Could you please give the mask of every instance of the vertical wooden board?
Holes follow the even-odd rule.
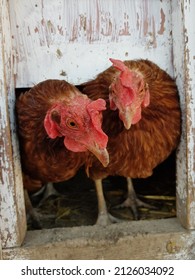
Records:
[[[184,33],[183,16],[184,18],[182,7],[183,6],[182,1],[173,0],[172,3],[172,17],[173,49],[173,58],[174,70],[177,84],[180,95],[180,102],[182,113],[182,134],[180,143],[177,155],[177,215],[182,223],[186,228],[187,220],[187,210],[186,206],[187,198],[187,162],[186,139],[186,124],[185,101],[185,88],[184,81],[185,77],[184,72],[184,63],[185,65],[184,52],[185,47],[184,40]]]
[[[185,28],[185,55],[186,71],[185,75],[186,79],[186,110],[187,114],[186,119],[187,141],[187,157],[188,189],[188,194],[187,207],[189,215],[188,219],[189,221],[189,228],[195,228],[195,25],[191,23],[195,13],[195,1],[189,1],[185,0],[184,3]]]
[[[0,260],[2,260],[3,256],[2,257],[2,252],[1,239],[0,240]]]
[[[72,0],[60,1],[44,0],[40,1],[34,0],[27,1],[19,0],[10,1],[12,38],[14,46],[16,63],[16,87],[28,87],[48,78],[66,79],[70,82],[78,84],[94,77],[101,71],[111,65],[108,57],[123,59],[148,58],[159,64],[165,70],[172,74],[172,47],[171,24],[171,0],[138,0],[134,1],[130,0]]]
[[[8,1],[4,0],[0,0],[0,145],[0,168],[1,174],[0,179],[1,183],[0,192],[0,230],[2,247],[8,247],[17,246],[22,243],[26,230],[26,225],[24,204],[22,180],[20,163],[19,159],[18,144],[16,137],[16,133],[14,113],[15,96],[14,89],[13,67],[11,45],[10,25],[9,18]]]
[[[173,0],[172,3],[173,40],[174,66],[176,79],[180,94],[180,98],[182,113],[182,136],[178,154],[177,169],[177,210],[178,216],[183,226],[190,229],[195,228],[195,132],[195,75],[194,77],[195,69],[195,26],[191,23],[195,13],[195,1],[179,0],[181,1]]]

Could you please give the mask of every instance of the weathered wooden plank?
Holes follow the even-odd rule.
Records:
[[[0,240],[0,260],[2,260],[2,252],[1,239]]]
[[[64,260],[99,259],[119,260],[126,259],[130,260],[143,259],[195,259],[195,231],[188,231],[181,227],[177,219],[166,219],[168,220],[144,221],[137,221],[112,225],[105,228],[96,226],[54,229],[28,232],[25,242],[21,248],[7,249],[3,249],[3,259],[58,259]]]
[[[16,87],[28,87],[48,78],[66,79],[74,84],[78,84],[92,78],[101,71],[111,65],[108,59],[112,57],[123,59],[148,58],[159,64],[165,70],[172,74],[172,47],[171,24],[171,1],[167,0],[163,1],[159,0],[138,0],[134,1],[128,0],[113,0],[109,1],[105,0],[68,0],[64,1],[58,0],[44,0],[40,1],[32,0],[28,1],[18,0],[14,0],[10,2],[12,34],[16,61]]]
[[[175,73],[176,79],[180,93],[180,98],[182,113],[182,137],[178,153],[177,170],[177,185],[178,183],[177,192],[177,214],[182,224],[187,228],[195,228],[195,75],[194,77],[195,69],[195,27],[192,23],[192,20],[195,14],[195,2],[193,1],[182,0],[178,1],[172,1],[172,7],[173,13],[172,17],[173,27],[173,53]]]
[[[2,247],[6,247],[17,246],[21,244],[24,238],[26,228],[25,211],[24,207],[23,190],[21,171],[19,158],[18,145],[16,138],[14,111],[15,98],[12,53],[9,16],[8,1],[4,0],[0,0],[0,145],[0,169],[1,173],[0,180],[1,184],[0,191],[0,234]]]

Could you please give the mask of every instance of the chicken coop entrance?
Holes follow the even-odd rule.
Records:
[[[37,1],[26,2],[19,0],[10,1],[0,0],[0,144],[1,179],[0,198],[0,217],[1,249],[0,259],[98,259],[102,258],[113,259],[194,259],[195,215],[194,187],[195,181],[194,153],[195,149],[194,127],[195,97],[194,90],[195,80],[194,76],[195,66],[195,29],[190,22],[195,13],[195,3],[183,0],[165,1],[148,0],[144,1],[117,0],[107,1],[103,0],[91,1],[42,1],[40,5]],[[43,212],[54,211],[55,219],[50,214],[50,220],[45,219],[45,230],[27,230],[23,193],[19,147],[15,121],[15,94],[40,82],[47,79],[65,79],[69,82],[78,85],[93,78],[99,73],[110,66],[109,57],[125,60],[141,58],[152,60],[176,79],[179,92],[182,115],[182,134],[179,147],[171,156],[156,169],[153,176],[145,180],[134,180],[135,190],[144,197],[149,194],[151,199],[158,196],[155,205],[158,209],[160,201],[166,202],[161,211],[141,212],[141,220],[110,225],[106,228],[93,226],[97,213],[95,205],[96,199],[94,186],[82,170],[71,180],[55,186],[58,191],[64,192],[60,199],[55,197],[42,206]],[[126,193],[122,178],[110,177],[103,182],[108,204],[112,206]],[[114,214],[118,213],[128,221],[132,211],[121,210],[117,212],[111,208]],[[83,204],[76,204],[79,196]],[[88,221],[83,220],[85,216],[89,217]],[[87,199],[92,205],[85,203]],[[66,228],[63,223],[68,221]],[[167,196],[173,200],[167,200]]]

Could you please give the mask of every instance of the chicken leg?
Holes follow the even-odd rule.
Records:
[[[133,213],[135,220],[138,220],[139,218],[139,216],[137,208],[140,207],[150,208],[151,209],[155,209],[155,207],[151,205],[144,202],[137,198],[133,185],[131,178],[127,177],[127,196],[126,200],[122,203],[114,207],[115,208],[121,208],[130,207]]]
[[[24,191],[24,198],[26,210],[27,216],[28,214],[30,219],[31,219],[33,227],[37,229],[41,229],[42,228],[39,215],[36,210],[36,209],[33,208],[31,201],[29,197],[28,191],[25,188]]]
[[[97,225],[105,226],[108,225],[112,223],[116,223],[120,221],[120,220],[114,217],[110,214],[108,212],[105,199],[104,197],[103,190],[102,180],[100,179],[94,181],[96,189],[98,202],[98,217],[96,222],[96,226]]]
[[[48,183],[44,186],[43,190],[40,190],[37,194],[36,192],[33,196],[39,195],[39,194],[43,192],[43,197],[40,201],[38,207],[42,206],[48,198],[52,196],[59,197],[60,195],[60,194],[54,187],[53,183],[50,182]]]

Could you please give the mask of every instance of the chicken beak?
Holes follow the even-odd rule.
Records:
[[[93,153],[102,164],[104,167],[108,167],[107,166],[109,163],[109,156],[108,152],[106,148],[100,148],[96,143],[94,146],[90,147],[88,147],[88,150]]]
[[[131,118],[130,120],[129,116],[126,116],[124,119],[123,124],[124,122],[124,126],[128,131],[130,129],[131,125]]]
[[[124,112],[119,113],[119,116],[122,121],[123,121],[124,127],[128,130],[130,129],[132,122],[133,115],[131,111],[130,112],[129,108],[125,108],[127,109],[123,111]]]

